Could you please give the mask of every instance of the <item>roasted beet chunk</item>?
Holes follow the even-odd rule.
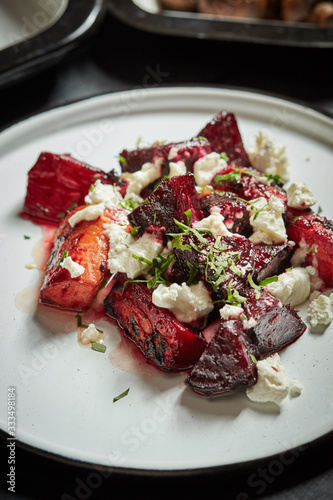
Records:
[[[195,365],[185,382],[191,389],[200,394],[206,396],[214,396],[226,394],[234,391],[241,386],[252,386],[256,381],[256,370],[255,365],[251,359],[250,354],[251,354],[249,341],[243,330],[242,324],[239,319],[228,319],[230,320],[220,321],[218,329],[199,360]]]
[[[132,173],[140,169],[144,163],[153,162],[159,158],[163,158],[161,173],[162,177],[169,175],[169,165],[170,161],[174,162],[183,161],[188,172],[193,172],[193,166],[196,161],[212,151],[208,141],[200,138],[195,138],[190,140],[178,143],[172,143],[164,145],[160,145],[134,150],[133,151],[123,150],[120,155],[120,163],[123,171]]]
[[[211,207],[218,207],[224,218],[224,223],[229,231],[233,233],[237,233],[248,237],[252,232],[252,228],[250,224],[250,215],[245,202],[229,192],[215,192],[208,188],[205,188],[199,198],[204,217],[208,217],[210,214]]]
[[[181,248],[174,244],[174,263],[168,277],[170,281],[180,282],[195,279],[204,279],[207,285],[214,293],[213,298],[216,299],[226,300],[228,296],[228,291],[230,287],[240,293],[244,290],[248,283],[247,276],[252,270],[254,262],[254,246],[247,238],[223,236],[215,238],[214,236],[206,234],[202,234],[200,240],[193,234],[181,236],[182,246]]]
[[[189,326],[179,322],[169,310],[155,306],[152,301],[152,291],[148,289],[146,285],[142,283],[128,282],[124,290],[124,285],[126,281],[126,275],[119,274],[111,290],[104,303],[106,312],[110,317],[116,320],[125,333],[143,353],[147,359],[161,369],[168,371],[181,371],[192,367],[200,357],[206,345],[206,341],[201,333],[196,331]]]
[[[281,199],[286,205],[287,201],[287,197],[285,191],[280,186],[271,184],[268,181],[261,173],[254,169],[240,167],[229,165],[222,169],[214,179],[212,183],[214,190],[219,191],[228,191],[245,200],[252,200],[263,197],[269,200],[273,195]]]
[[[295,216],[296,211],[292,212],[287,211],[287,216],[290,218],[286,226],[288,238],[297,244],[297,248],[301,247],[304,251],[306,265],[313,265],[317,270],[320,277],[328,287],[333,287],[333,222],[323,217],[313,214],[299,211],[299,217]]]
[[[241,136],[235,116],[231,113],[222,110],[220,113],[216,114],[212,120],[198,133],[198,136],[204,137],[210,142],[212,150],[221,153],[223,152],[227,154],[229,163],[240,166],[247,167],[251,166],[249,158],[244,148]]]
[[[253,318],[256,322],[251,335],[253,335],[252,339],[256,344],[260,355],[278,352],[299,338],[304,333],[306,326],[297,313],[297,312],[282,304],[280,300],[274,297],[265,290],[260,291],[260,296],[253,289],[249,289],[246,295],[248,301],[243,303],[245,314],[248,318]]]
[[[115,184],[121,186],[125,185],[124,181],[120,180],[113,172],[107,173],[89,166],[84,163],[77,160],[68,155],[59,155],[46,152],[40,154],[36,163],[30,170],[28,176],[28,187],[23,209],[20,215],[41,222],[45,222],[54,224],[58,224],[68,209],[84,204],[84,198],[87,194],[91,185],[98,179],[103,183],[108,184]]]
[[[290,266],[290,260],[294,251],[292,246],[288,243],[272,245],[255,245],[254,249],[255,251],[255,264],[253,277],[257,284],[269,277],[281,274],[287,268]]]
[[[142,235],[147,228],[152,224],[164,227],[167,232],[179,232],[179,229],[174,220],[187,224],[187,220],[186,211],[191,210],[192,214],[192,222],[200,221],[203,218],[199,200],[195,187],[194,177],[191,173],[186,175],[163,180],[147,199],[145,203],[137,207],[129,216],[129,220],[132,227],[139,227],[139,234]]]

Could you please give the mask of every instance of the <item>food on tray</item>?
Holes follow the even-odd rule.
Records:
[[[193,137],[185,141],[120,151],[119,162],[122,172],[119,176],[113,171],[106,173],[65,155],[42,153],[29,173],[27,191],[22,216],[41,224],[56,224],[53,248],[39,294],[39,303],[77,312],[92,311],[99,291],[103,290],[105,315],[136,345],[150,363],[167,372],[187,371],[186,386],[204,396],[224,395],[244,386],[251,400],[280,402],[287,394],[298,395],[301,389],[298,381],[289,381],[283,370],[278,353],[303,335],[306,326],[295,308],[312,294],[309,315],[311,325],[327,324],[333,319],[333,300],[321,292],[333,285],[333,223],[313,212],[314,196],[305,184],[292,184],[285,190],[288,171],[285,150],[260,133],[253,149],[245,150],[235,115],[222,110]],[[95,349],[104,352],[103,337],[92,322],[86,329],[85,342],[93,344]]]
[[[333,3],[329,1],[307,0],[241,0],[233,3],[227,0],[160,0],[161,9],[194,12],[201,14],[212,15],[221,18],[226,18],[230,17],[275,20],[280,20],[290,22],[303,22],[314,23],[321,27],[331,27],[333,24]]]

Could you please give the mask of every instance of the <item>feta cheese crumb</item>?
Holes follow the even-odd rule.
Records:
[[[161,177],[161,165],[163,161],[163,157],[161,157],[156,159],[153,163],[148,162],[144,164],[140,170],[133,173],[123,173],[121,176],[123,179],[129,182],[126,192],[125,199],[131,198],[134,195],[140,195],[141,191],[150,184],[155,181]]]
[[[196,228],[203,228],[207,229],[212,232],[214,236],[222,235],[223,236],[233,236],[226,227],[224,223],[224,218],[220,211],[219,207],[212,207],[211,214],[207,217],[198,222],[193,226]]]
[[[322,294],[316,294],[315,297],[311,301],[308,307],[307,313],[310,323],[311,327],[315,328],[317,325],[321,325],[325,326],[329,324],[333,319],[333,292],[329,296]]]
[[[211,183],[216,174],[218,174],[221,170],[227,166],[227,164],[225,160],[221,158],[219,153],[213,152],[201,158],[195,162],[193,169],[194,174],[197,186],[205,186]]]
[[[133,236],[122,227],[112,222],[106,229],[106,233],[110,240],[108,256],[108,268],[111,273],[120,272],[126,273],[131,280],[147,271],[150,266],[140,260],[133,257],[133,254],[151,261],[161,252],[163,247],[162,242],[155,239],[152,235],[145,233],[140,237]]]
[[[213,310],[213,306],[209,293],[203,282],[200,281],[199,283],[188,286],[183,282],[181,286],[175,283],[169,286],[161,284],[153,291],[152,298],[153,303],[159,307],[167,308],[175,315],[178,320],[187,323],[206,315]]]
[[[75,212],[68,220],[69,224],[73,227],[80,222],[84,220],[85,220],[89,221],[94,220],[103,215],[105,208],[105,207],[104,203],[98,203],[100,204],[92,205],[88,206],[80,210]]]
[[[84,266],[83,266],[72,260],[73,259],[69,256],[65,258],[60,262],[60,266],[66,269],[70,272],[71,278],[75,278],[78,277],[83,274],[85,270]]]
[[[287,376],[283,367],[278,353],[275,354],[257,362],[257,370],[258,378],[256,384],[249,388],[248,388],[246,392],[249,399],[255,402],[272,402],[278,405],[287,397],[292,386],[292,395],[296,395],[297,387],[300,391],[302,386],[296,381],[290,381]]]
[[[311,269],[305,268],[293,268],[278,276],[278,281],[267,284],[266,289],[273,295],[282,301],[285,305],[288,304],[293,307],[302,303],[309,297],[311,290],[311,273],[313,268],[310,265]]]
[[[238,317],[244,312],[242,307],[226,304],[219,311],[221,319],[236,318]]]
[[[254,243],[267,243],[265,244],[281,243],[287,240],[287,235],[282,215],[284,212],[284,204],[277,196],[271,196],[268,202],[263,196],[249,203],[250,217],[250,223],[254,231],[254,232],[249,239]]]
[[[286,148],[277,144],[272,136],[265,135],[261,130],[256,138],[255,146],[248,149],[248,154],[252,165],[265,174],[275,175],[279,175],[282,183],[286,183],[289,179],[289,162],[286,153]]]
[[[80,335],[80,340],[83,344],[87,344],[95,342],[102,343],[103,343],[104,337],[103,333],[97,330],[94,323],[90,323],[87,328],[84,329]]]
[[[90,205],[91,204],[95,204],[104,203],[106,208],[111,208],[118,207],[123,200],[121,194],[117,191],[116,187],[110,184],[104,184],[98,179],[95,183],[92,190],[85,196],[85,202]]]
[[[305,209],[310,207],[314,205],[317,201],[315,197],[310,189],[306,183],[292,183],[287,190],[287,202],[290,207],[297,209]]]
[[[170,162],[169,165],[169,177],[173,177],[181,175],[185,175],[187,171],[186,167],[184,162],[180,161],[176,162]]]

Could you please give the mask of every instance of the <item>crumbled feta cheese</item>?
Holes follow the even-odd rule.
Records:
[[[292,183],[287,190],[287,202],[290,207],[297,209],[305,209],[310,207],[314,205],[317,201],[315,197],[309,188],[306,183]]]
[[[80,335],[80,340],[83,344],[87,344],[95,342],[102,343],[104,339],[104,336],[102,332],[98,331],[93,323],[90,323],[87,328],[84,329]]]
[[[250,223],[254,232],[249,239],[254,243],[264,243],[266,244],[281,243],[287,240],[287,235],[282,215],[284,212],[284,204],[279,198],[272,195],[268,202],[263,196],[249,203],[250,217]]]
[[[289,181],[289,163],[286,154],[286,148],[276,144],[274,138],[267,135],[260,131],[256,138],[255,147],[249,148],[248,153],[249,157],[253,166],[263,173],[273,175],[279,175],[282,183]]]
[[[98,203],[100,204],[92,205],[88,206],[80,210],[75,212],[69,219],[69,224],[73,227],[80,222],[84,220],[85,220],[89,221],[94,220],[103,215],[105,208],[105,207],[104,203]]]
[[[121,176],[123,179],[129,182],[126,192],[125,199],[131,198],[134,195],[140,195],[141,191],[150,184],[155,181],[161,177],[161,165],[163,161],[163,157],[161,157],[156,159],[153,163],[148,162],[143,165],[141,169],[133,173],[123,173]]]
[[[178,148],[174,146],[173,145],[170,149],[168,156],[168,160],[172,160],[174,158],[178,155]]]
[[[310,323],[311,327],[315,328],[318,325],[322,325],[327,326],[333,319],[333,292],[329,296],[321,294],[312,300],[311,301],[308,307],[307,313]]]
[[[200,281],[199,283],[188,286],[183,282],[181,286],[175,283],[169,286],[161,284],[153,291],[152,298],[154,304],[160,307],[169,309],[176,317],[180,321],[187,323],[206,315],[210,313],[214,307],[211,300],[209,293],[203,282]]]
[[[212,207],[211,214],[207,217],[198,222],[193,226],[196,228],[204,228],[210,230],[214,236],[222,235],[223,236],[233,236],[226,227],[224,223],[224,218],[220,212],[219,207]]]
[[[220,316],[223,319],[233,318],[238,317],[244,312],[242,307],[226,304],[219,310]]]
[[[309,250],[309,246],[308,245],[303,238],[301,240],[298,247],[295,251],[291,259],[291,265],[295,267],[301,266],[304,263],[307,256]]]
[[[243,320],[242,321],[244,329],[247,330],[253,327],[257,324],[257,321],[252,317],[248,319],[245,317],[241,319]]]
[[[281,362],[279,355],[277,353],[257,362],[257,368],[258,378],[256,384],[246,390],[248,398],[255,402],[273,402],[278,405],[288,396],[291,386],[296,390],[296,383],[299,390],[301,390],[300,384],[295,381],[290,381],[287,376]]]
[[[116,187],[110,184],[104,184],[98,179],[95,183],[93,187],[85,197],[85,202],[88,204],[95,204],[104,203],[106,208],[111,208],[118,207],[123,200],[122,195],[118,192]]]
[[[70,272],[71,278],[75,278],[78,277],[83,274],[85,270],[84,266],[83,266],[72,260],[73,259],[69,256],[65,258],[60,262],[60,266],[66,269]]]
[[[310,274],[308,268],[293,268],[278,276],[278,281],[267,284],[266,289],[274,296],[281,300],[285,304],[289,304],[293,307],[302,303],[309,297],[311,290]],[[309,269],[311,273],[313,268]]]
[[[161,252],[163,247],[162,242],[157,240],[150,234],[144,233],[142,237],[133,236],[122,227],[112,222],[106,229],[106,233],[110,240],[108,256],[108,268],[111,273],[120,272],[128,273],[127,274],[131,280],[147,271],[150,266],[140,260],[133,257],[135,255],[151,261]]]
[[[169,177],[173,177],[181,175],[185,175],[187,171],[186,167],[184,162],[180,161],[176,162],[170,162],[169,165]]]
[[[211,183],[216,174],[218,174],[221,170],[227,166],[227,164],[225,160],[221,158],[220,154],[213,152],[201,158],[195,162],[193,169],[194,175],[196,180],[196,184],[200,186],[205,186]]]

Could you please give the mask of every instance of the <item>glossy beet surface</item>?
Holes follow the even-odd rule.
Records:
[[[219,176],[225,176],[225,179],[215,177],[212,183],[213,188],[217,191],[228,191],[233,193],[244,200],[253,200],[262,197],[266,198],[268,200],[273,195],[281,199],[286,205],[287,199],[285,191],[278,186],[268,184],[268,183],[264,177],[265,183],[260,179],[262,175],[261,173],[254,169],[240,168],[236,166],[229,165],[216,174]]]
[[[288,243],[282,243],[284,244],[268,245],[262,244],[254,246],[255,256],[255,260],[253,278],[258,283],[269,277],[281,274],[283,272],[290,266],[290,260],[295,249]]]
[[[147,359],[161,369],[168,371],[177,371],[186,370],[194,365],[202,353],[206,345],[206,341],[202,335],[189,326],[179,322],[169,310],[155,306],[152,302],[152,292],[142,283],[129,282],[124,288],[127,276],[119,273],[111,290],[104,303],[106,312],[110,317],[116,320],[125,333],[143,353]]]
[[[249,341],[243,331],[242,322],[238,319],[230,319],[225,321],[221,320],[215,334],[197,363],[192,370],[185,382],[191,389],[200,394],[206,396],[214,396],[226,394],[234,391],[241,386],[252,386],[256,381],[256,368],[250,357]]]
[[[198,196],[195,187],[194,177],[191,173],[183,176],[175,177],[163,180],[160,184],[148,198],[145,203],[133,210],[129,216],[129,220],[132,227],[139,227],[139,234],[142,235],[145,230],[152,224],[157,225],[164,228],[166,232],[179,232],[179,229],[174,220],[187,224],[187,220],[186,211],[191,210],[193,222],[201,220],[203,217]]]
[[[255,343],[260,354],[271,354],[281,350],[299,338],[306,330],[306,326],[297,313],[297,312],[282,304],[280,300],[274,297],[265,290],[261,290],[259,295],[252,289],[248,289],[246,295],[247,301],[243,304],[246,316],[255,320],[257,324],[253,327],[252,334],[252,339]]]
[[[84,204],[84,199],[88,192],[90,187],[99,178],[102,183],[113,184],[124,186],[124,181],[119,180],[113,172],[107,173],[89,166],[84,163],[77,160],[68,155],[59,155],[47,152],[43,152],[28,173],[28,185],[23,209],[21,215],[24,217],[32,219],[37,222],[46,222],[58,225],[67,210],[75,206],[79,206]]]
[[[204,217],[208,217],[212,208],[217,206],[224,218],[224,223],[230,232],[248,236],[252,233],[252,228],[250,224],[250,215],[247,209],[248,204],[230,192],[215,192],[209,188],[205,188],[199,198]]]
[[[68,221],[72,214],[84,207],[79,207],[68,214],[59,227],[55,236],[55,242],[41,288],[39,297],[39,301],[44,304],[77,311],[83,311],[87,309],[108,273],[107,260],[109,244],[108,239],[104,232],[104,224],[117,220],[118,212],[105,210],[104,216],[92,221],[83,220],[72,228]],[[71,278],[70,272],[58,264],[65,251],[68,255],[75,262],[83,266],[85,270],[79,277]]]
[[[235,116],[234,114],[226,111],[221,111],[220,113],[216,114],[212,120],[197,134],[207,139],[210,143],[212,150],[220,153],[225,152],[229,159],[228,162],[238,166],[247,167],[251,166],[251,163],[243,145],[242,139]]]
[[[295,211],[291,212],[287,212],[288,222],[286,226],[288,238],[293,241],[298,245],[306,244],[305,260],[305,264],[314,266],[318,271],[320,277],[328,287],[333,287],[333,223],[325,218],[311,213],[304,214],[300,211]]]

